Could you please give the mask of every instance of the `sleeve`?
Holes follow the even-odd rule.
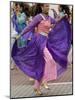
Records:
[[[28,25],[29,26],[25,27],[21,34],[22,35],[30,31],[31,30],[32,30],[39,24],[42,19],[42,18],[39,13],[38,15],[36,15],[33,19]]]
[[[14,14],[11,18],[11,20],[14,26],[15,23],[16,25],[16,19]]]

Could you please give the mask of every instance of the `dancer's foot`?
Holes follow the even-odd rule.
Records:
[[[42,82],[42,86],[47,89],[49,89],[48,85],[45,81],[43,84]]]
[[[38,96],[42,95],[42,91],[41,93],[40,89],[35,89],[34,87],[34,91],[37,96]]]

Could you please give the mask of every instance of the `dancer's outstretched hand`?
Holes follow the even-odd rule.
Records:
[[[16,40],[20,38],[21,36],[22,35],[17,35],[16,38]]]
[[[56,19],[57,23],[65,17],[68,18],[68,15],[66,14],[63,15],[65,16],[62,16]]]

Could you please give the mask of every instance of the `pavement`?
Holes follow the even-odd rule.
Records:
[[[10,70],[11,74],[10,72],[11,76],[10,74],[11,77],[9,78],[11,78],[10,83],[11,81],[10,97],[13,98],[21,98],[25,97],[23,98],[28,97],[36,97],[36,95],[33,89],[34,81],[29,81],[29,77],[25,75],[22,71],[15,67],[13,70]],[[44,89],[46,88],[42,87],[41,90],[43,94],[41,95],[42,97],[47,96],[54,96],[67,95],[71,95],[73,94],[73,90],[72,77],[72,65],[71,63],[68,67],[67,71],[64,72],[57,80],[53,80],[48,82],[49,89]]]

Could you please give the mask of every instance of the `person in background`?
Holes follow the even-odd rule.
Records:
[[[50,14],[52,13],[53,18],[52,16],[52,18],[56,19],[58,15],[55,9],[52,8]]]
[[[26,11],[25,7],[24,7],[25,6],[24,3],[20,3],[20,2],[13,2],[12,7],[11,8],[12,10],[11,10],[11,42],[12,44],[11,44],[11,50],[13,46],[13,43],[14,43],[15,39],[16,36],[19,35],[22,31],[27,26],[27,24],[26,22],[28,17],[29,17],[29,12],[28,12],[30,10]],[[25,40],[24,37],[22,37],[17,42],[18,47],[20,47],[20,48],[24,46],[26,46],[27,43],[27,39]],[[15,65],[13,60],[11,60],[11,69],[17,68],[15,67],[16,65]],[[27,6],[26,6],[27,7]],[[26,12],[25,12],[26,11]]]
[[[15,4],[15,8],[14,13],[12,18],[13,26],[15,26],[15,29],[18,34],[17,35],[21,34],[22,30],[27,26],[27,22],[26,24],[27,19],[29,16],[29,9],[28,11],[29,7],[28,8],[27,10],[27,4],[24,4],[19,2],[16,3]],[[22,37],[18,40],[17,44],[20,48],[24,46],[26,46],[27,42],[28,41],[22,38],[24,37]]]
[[[59,13],[59,17],[58,18],[63,16],[66,15],[67,15],[67,19],[68,19],[71,26],[71,45],[72,43],[73,45],[73,33],[72,30],[73,32],[72,26],[73,28],[72,24],[73,26],[72,19],[73,16],[72,15],[73,10],[72,12],[73,8],[70,12],[70,9],[68,5],[59,5],[58,7]],[[68,66],[71,66],[72,62],[73,63],[72,59],[72,44],[71,47],[68,55]]]
[[[58,8],[59,13],[58,17],[64,17],[62,16],[67,15],[68,20],[70,20],[70,10],[68,5],[59,5]]]
[[[11,51],[15,40],[13,37],[16,37],[17,33],[13,24],[12,19],[14,13],[15,7],[15,3],[13,1],[11,4],[11,15],[10,19],[11,25]],[[14,66],[16,66],[12,58],[11,59],[11,68],[10,66],[11,70],[16,69],[16,67]]]

